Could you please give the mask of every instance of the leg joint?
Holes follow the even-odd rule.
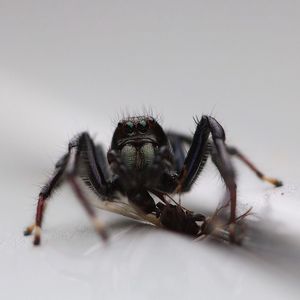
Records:
[[[210,129],[213,139],[220,139],[224,141],[225,141],[226,138],[224,129],[223,128],[218,121],[214,118],[210,116],[205,116],[205,117],[208,121]]]

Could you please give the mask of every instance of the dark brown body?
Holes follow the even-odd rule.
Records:
[[[128,197],[129,204],[133,204],[144,216],[151,215],[156,219],[155,223],[174,231],[195,236],[199,236],[208,233],[207,219],[202,214],[195,214],[185,209],[179,204],[171,204],[171,194],[180,194],[189,191],[205,165],[209,154],[223,178],[229,193],[230,215],[227,224],[231,226],[230,236],[232,241],[235,241],[235,232],[233,228],[239,218],[236,217],[236,192],[235,173],[229,156],[235,155],[247,164],[260,178],[277,186],[282,185],[280,181],[267,177],[261,172],[235,148],[225,145],[225,134],[221,125],[213,118],[209,116],[203,116],[200,120],[196,119],[196,129],[193,137],[171,132],[165,133],[162,128],[153,117],[145,116],[126,118],[119,123],[113,135],[110,149],[106,156],[101,145],[95,145],[88,133],[84,132],[74,138],[69,144],[68,151],[57,163],[53,174],[49,180],[43,187],[39,195],[35,223],[24,231],[26,235],[35,232],[34,245],[39,244],[42,221],[47,199],[51,196],[52,192],[65,181],[69,182],[84,208],[91,218],[96,229],[103,238],[107,236],[104,226],[97,217],[95,212],[78,183],[78,179],[82,179],[87,186],[99,197],[99,201],[105,201],[111,205],[118,203],[118,197],[120,193]],[[186,154],[186,147],[190,148]],[[117,207],[112,210],[117,212]],[[157,197],[155,202],[153,195]],[[127,213],[122,211],[123,215]]]

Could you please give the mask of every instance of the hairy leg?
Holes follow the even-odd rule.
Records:
[[[103,164],[97,157],[95,147],[88,133],[82,133],[72,140],[69,144],[69,149],[67,154],[62,157],[57,163],[53,174],[41,190],[38,201],[36,213],[35,223],[27,228],[24,233],[26,235],[30,235],[34,230],[34,244],[37,245],[40,243],[41,228],[45,209],[47,201],[58,186],[65,181],[68,181],[73,189],[79,200],[91,218],[94,225],[98,233],[105,239],[106,235],[103,224],[97,219],[94,210],[87,199],[85,197],[77,181],[77,177],[81,177],[87,185],[93,189],[98,194],[106,198],[112,195],[111,194],[110,185],[101,168],[101,164]]]
[[[210,145],[208,139],[210,134],[211,134],[214,147],[218,161],[219,161],[218,168],[222,177],[223,178],[230,195],[230,214],[229,223],[235,224],[236,218],[236,190],[235,175],[231,160],[225,144],[225,134],[221,125],[213,118],[209,116],[203,116],[200,121],[196,119],[197,127],[191,142],[191,146],[186,156],[183,167],[179,176],[179,183],[176,189],[176,192],[180,193],[190,189],[192,185],[203,168],[207,158],[207,156],[210,151]]]

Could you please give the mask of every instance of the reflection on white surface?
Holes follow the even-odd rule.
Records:
[[[169,1],[136,1],[116,2],[110,1],[84,2],[25,1],[1,0],[0,5],[0,138],[0,207],[0,289],[1,299],[191,299],[195,298],[224,299],[299,299],[300,241],[299,142],[299,97],[300,43],[299,4],[295,1],[269,3],[262,1],[241,2]],[[194,131],[192,116],[212,113],[225,127],[229,142],[240,147],[249,157],[269,175],[280,177],[286,184],[283,188],[275,189],[261,182],[241,164],[235,161],[239,176],[239,208],[241,212],[253,205],[254,215],[248,221],[247,236],[243,247],[217,243],[208,239],[197,243],[188,238],[160,230],[105,212],[98,213],[110,226],[111,239],[106,246],[99,240],[82,209],[68,188],[55,194],[47,209],[41,247],[33,248],[30,238],[22,237],[22,229],[32,221],[39,187],[50,173],[55,162],[66,150],[68,139],[82,130],[87,130],[108,148],[113,129],[111,122],[124,107],[131,111],[139,110],[144,106],[149,107],[162,116],[163,126],[184,132]],[[215,169],[209,164],[191,193],[184,197],[185,205],[199,211],[213,211],[224,193],[224,187]]]
[[[247,200],[252,197],[263,204],[256,206],[256,215],[261,211],[268,211],[261,223],[249,222],[247,238],[243,247],[217,243],[209,240],[195,243],[189,238],[158,230],[152,227],[134,222],[102,212],[101,216],[110,226],[111,237],[107,245],[98,239],[85,215],[71,193],[65,190],[59,193],[48,209],[41,247],[37,248],[32,246],[31,239],[22,237],[21,232],[31,213],[21,201],[22,191],[7,191],[10,199],[18,199],[18,209],[15,203],[7,205],[8,212],[14,212],[14,221],[10,215],[2,213],[1,223],[10,226],[1,229],[1,266],[6,275],[1,284],[6,298],[16,299],[25,293],[28,299],[38,299],[42,294],[44,299],[71,297],[75,299],[97,299],[101,297],[108,299],[115,299],[121,296],[125,299],[149,299],[154,297],[181,298],[187,295],[196,296],[200,293],[216,299],[222,295],[234,299],[252,299],[258,293],[274,299],[297,299],[299,291],[297,280],[299,276],[299,252],[300,246],[298,237],[300,226],[296,219],[299,209],[299,191],[288,192],[288,188],[268,192],[262,191],[247,195]],[[263,202],[267,196],[269,201]]]

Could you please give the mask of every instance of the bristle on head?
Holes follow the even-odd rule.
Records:
[[[147,108],[143,107],[142,110],[137,110],[129,112],[128,109],[124,109],[116,114],[116,115],[112,120],[113,126],[116,127],[120,122],[133,121],[137,121],[137,122],[143,119],[152,119],[156,121],[157,123],[161,124],[162,120],[161,115],[157,113],[154,113],[152,108]]]

